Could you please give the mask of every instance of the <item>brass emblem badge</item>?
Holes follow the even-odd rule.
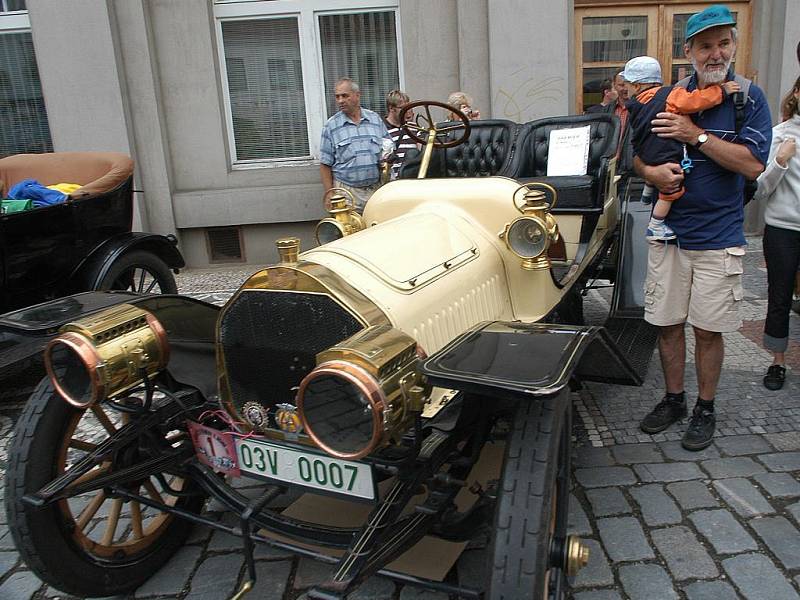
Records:
[[[286,403],[276,405],[275,421],[280,429],[288,433],[296,434],[302,431],[303,427],[296,406]]]
[[[268,412],[260,403],[250,401],[244,404],[242,408],[242,415],[247,422],[254,428],[262,431],[266,429],[268,425]]]

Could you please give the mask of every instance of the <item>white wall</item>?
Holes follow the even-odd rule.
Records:
[[[520,123],[543,117],[568,114],[574,105],[571,90],[572,20],[571,2],[559,2],[551,0],[488,0],[492,117],[510,119]]]
[[[27,0],[39,72],[55,151],[115,151],[132,153],[126,124],[120,73],[118,69],[117,52],[113,41],[108,7],[105,0],[71,0],[67,2],[56,2],[52,0]]]

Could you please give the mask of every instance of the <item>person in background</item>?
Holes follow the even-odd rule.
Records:
[[[339,111],[327,120],[323,128],[320,147],[320,174],[325,193],[332,187],[340,187],[353,194],[357,211],[362,212],[369,198],[378,187],[380,176],[379,166],[384,138],[391,145],[391,139],[382,119],[378,114],[361,106],[359,85],[350,78],[342,78],[335,83],[334,95]]]
[[[772,129],[773,137],[767,166],[758,179],[758,189],[754,198],[767,201],[764,214],[765,226],[762,242],[767,269],[768,289],[768,304],[763,337],[763,347],[773,353],[773,362],[763,379],[763,385],[770,390],[780,390],[783,386],[786,374],[785,353],[788,346],[789,320],[793,291],[800,262],[800,155],[797,151],[797,141],[800,137],[800,77],[781,104],[782,121]]]
[[[716,426],[715,397],[722,370],[724,343],[722,333],[737,331],[741,326],[742,273],[746,242],[744,235],[744,178],[755,179],[765,168],[771,140],[771,118],[764,92],[751,83],[739,135],[731,139],[730,132],[736,130],[736,110],[732,97],[712,108],[691,116],[666,112],[658,113],[652,123],[652,133],[690,145],[689,155],[695,164],[690,173],[685,173],[679,164],[674,162],[651,166],[634,157],[634,166],[639,175],[663,193],[675,193],[683,183],[686,192],[670,211],[670,225],[677,235],[676,243],[649,243],[648,270],[645,286],[645,320],[660,328],[659,351],[666,389],[664,396],[639,423],[645,433],[658,433],[688,415],[684,382],[686,363],[686,322],[693,327],[695,342],[695,366],[698,390],[697,400],[682,440],[682,447],[695,451],[711,445]],[[695,71],[686,87],[688,91],[707,88],[733,78],[732,65],[736,50],[736,22],[728,7],[713,4],[687,19],[684,52]]]
[[[611,79],[604,79],[601,83],[600,88],[602,99],[600,103],[590,106],[585,110],[585,114],[600,113],[608,111],[610,106],[616,104],[618,96],[618,93]]]
[[[587,114],[607,113],[617,116],[620,122],[619,140],[616,155],[617,161],[616,170],[617,174],[626,175],[631,171],[633,164],[633,152],[630,129],[627,125],[628,115],[627,103],[629,99],[629,93],[625,85],[624,70],[615,75],[613,82],[613,88],[616,100],[605,106],[598,105],[597,110],[587,111]],[[618,193],[620,197],[624,198],[628,182],[628,177],[624,177],[618,185]]]
[[[448,105],[458,108],[468,119],[473,120],[480,119],[480,111],[472,107],[473,100],[471,96],[461,91],[457,91],[450,94],[447,101]],[[453,121],[458,120],[458,117],[452,112],[447,115],[447,121]]]
[[[620,121],[620,142],[622,142],[627,132],[627,124],[628,114],[627,103],[629,99],[629,92],[625,84],[624,71],[621,71],[615,75],[613,82],[613,92],[615,97],[615,101],[602,106],[602,109],[593,110],[590,112],[597,113],[603,112],[617,116]],[[619,144],[617,157],[619,158],[623,147],[622,143]]]
[[[386,97],[386,107],[387,111],[384,117],[384,123],[394,144],[394,158],[391,168],[391,179],[393,180],[397,178],[400,169],[405,159],[408,150],[417,148],[417,144],[408,135],[402,128],[403,123],[400,122],[400,114],[403,106],[409,102],[409,96],[397,88],[389,92]],[[413,110],[406,111],[405,120],[408,122],[413,121],[415,115]]]

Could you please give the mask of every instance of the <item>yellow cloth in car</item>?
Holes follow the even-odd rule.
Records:
[[[61,192],[67,195],[71,194],[77,190],[82,187],[82,185],[73,183],[57,183],[59,184],[48,185],[47,188],[56,190]]]

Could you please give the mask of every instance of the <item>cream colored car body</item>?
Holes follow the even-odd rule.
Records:
[[[547,268],[534,271],[521,269],[521,259],[509,250],[500,234],[508,223],[520,215],[511,200],[520,183],[508,177],[414,180],[399,180],[383,186],[371,198],[363,215],[368,227],[363,231],[302,253],[298,264],[315,263],[323,266],[371,300],[388,318],[393,325],[413,337],[430,354],[478,322],[492,320],[538,321],[552,311],[601,246],[616,224],[617,215],[614,194],[609,194],[605,209],[585,252],[579,252],[578,241],[583,217],[578,214],[557,214],[559,229],[566,245],[568,274],[560,288]],[[574,258],[580,254],[584,259],[576,265]]]

